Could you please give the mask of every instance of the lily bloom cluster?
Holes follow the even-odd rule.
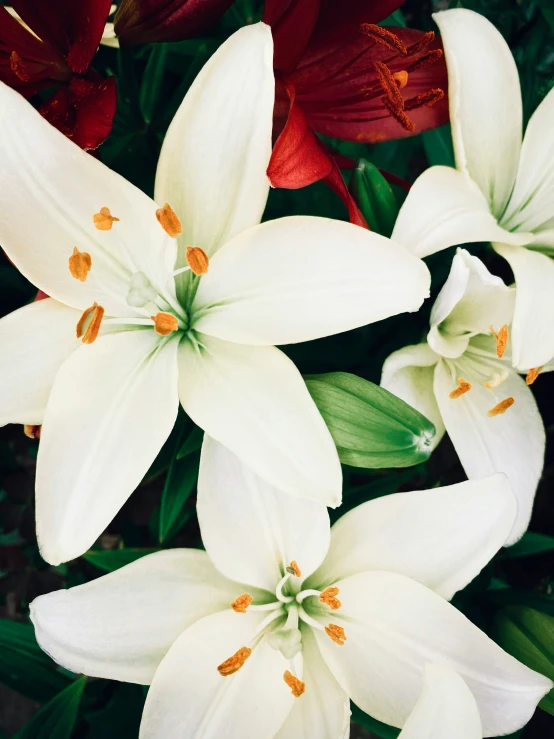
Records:
[[[89,68],[111,8],[104,2],[87,8],[85,35],[74,3],[63,1],[72,12],[56,18],[37,0],[12,2],[19,19],[0,9],[0,146],[3,182],[0,207],[0,243],[14,266],[47,296],[0,319],[0,424],[19,423],[39,438],[36,478],[36,530],[41,556],[53,567],[77,558],[93,546],[152,467],[182,411],[203,431],[196,506],[203,547],[160,550],[91,582],[39,596],[29,608],[40,647],[67,671],[149,686],[140,729],[140,739],[303,739],[347,739],[352,701],[372,718],[401,729],[400,739],[479,739],[518,732],[554,683],[507,653],[449,601],[479,575],[501,548],[518,542],[527,529],[544,458],[545,431],[530,385],[554,366],[553,299],[531,286],[553,280],[554,182],[552,171],[552,90],[531,120],[522,145],[520,84],[510,51],[494,25],[473,11],[455,9],[434,15],[442,35],[377,25],[402,3],[353,1],[341,12],[334,0],[267,0],[262,21],[245,25],[223,42],[193,81],[164,138],[152,198],[85,151],[108,136],[112,117],[96,95],[115,95],[115,87]],[[508,285],[467,249],[459,248],[433,306],[425,341],[396,350],[384,363],[381,386],[429,418],[436,430],[433,446],[448,432],[468,479],[458,484],[386,495],[353,507],[330,526],[329,510],[342,505],[342,467],[334,431],[293,361],[280,347],[320,339],[419,310],[430,293],[431,275],[422,258],[450,246],[489,240],[513,268],[516,285]],[[457,168],[431,167],[414,183],[399,213],[391,239],[370,230],[338,167],[346,163],[322,136],[364,143],[412,135],[446,122],[450,112]],[[194,37],[231,6],[227,1],[164,2],[122,0],[114,20],[123,45]],[[271,187],[300,188],[323,179],[346,203],[350,222],[307,214],[263,220]],[[54,83],[61,89],[37,108],[27,100]],[[474,79],[486,56],[489,74],[478,87]],[[491,121],[501,114],[507,122],[501,134]]]

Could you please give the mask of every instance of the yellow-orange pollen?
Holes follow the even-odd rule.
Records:
[[[105,207],[101,207],[100,211],[93,215],[93,220],[95,227],[99,230],[104,231],[111,230],[113,223],[120,220],[118,217],[112,216],[109,208]]]
[[[251,649],[243,646],[233,655],[218,666],[217,669],[221,676],[228,676],[234,674],[241,668],[252,653]]]
[[[76,247],[74,247],[72,256],[69,257],[68,263],[70,272],[73,277],[81,282],[85,282],[92,265],[92,260],[90,254],[86,252],[82,252]]]
[[[246,613],[247,608],[252,603],[253,599],[248,593],[243,593],[245,594],[240,595],[237,599],[230,604],[234,612],[241,613]]]
[[[188,246],[186,250],[186,255],[188,263],[193,273],[197,275],[202,275],[208,273],[209,263],[209,259],[206,253],[201,248]]]
[[[472,386],[469,382],[465,381],[461,376],[458,380],[458,387],[449,393],[449,399],[456,399],[460,397],[471,390]]]
[[[490,417],[494,417],[500,415],[504,413],[514,404],[515,400],[513,397],[509,397],[499,402],[496,406],[495,406],[486,413]]]
[[[287,568],[286,566],[286,570],[288,573],[297,577],[301,577],[301,572],[296,561],[294,559]]]
[[[171,238],[175,238],[182,233],[182,226],[180,221],[176,214],[167,202],[163,207],[156,210],[156,217],[162,227]]]
[[[27,71],[27,69],[20,55],[14,50],[10,54],[10,68],[13,73],[20,81],[25,82],[30,81],[30,77]]]
[[[407,86],[409,76],[407,70],[402,70],[397,72],[393,73],[393,77],[396,81],[400,89],[401,89]]]
[[[325,631],[330,638],[338,645],[343,646],[347,638],[345,632],[343,628],[335,624],[330,624],[325,627]]]
[[[329,587],[321,592],[319,596],[320,602],[328,606],[332,610],[338,610],[342,604],[340,600],[336,597],[339,593],[339,588],[335,587]]]
[[[154,328],[157,333],[162,336],[167,336],[179,329],[178,320],[174,315],[163,312],[158,312],[155,316],[151,316],[151,319],[154,323]]]
[[[496,352],[498,358],[502,358],[505,352],[508,342],[509,338],[509,334],[508,325],[504,324],[500,329],[497,334],[494,330],[492,326],[489,327],[491,332],[496,339]]]
[[[86,309],[79,320],[76,327],[76,338],[82,338],[82,343],[91,344],[95,341],[98,336],[104,314],[104,308],[94,302],[92,306]]]
[[[528,372],[526,378],[526,384],[531,385],[535,382],[538,377],[540,373],[544,368],[544,365],[536,368],[531,368]]]
[[[28,438],[35,439],[40,439],[41,433],[41,425],[33,425],[25,424],[23,427],[24,433]]]
[[[283,675],[284,682],[291,688],[292,695],[296,698],[300,697],[305,691],[305,683],[298,678],[293,675],[289,670],[286,670]]]

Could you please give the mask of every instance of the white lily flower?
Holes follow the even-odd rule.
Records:
[[[53,565],[77,557],[96,540],[144,476],[173,427],[180,402],[191,418],[277,487],[337,506],[341,499],[341,469],[334,443],[295,365],[273,345],[300,342],[348,330],[405,311],[417,310],[428,293],[430,275],[422,261],[391,241],[348,223],[313,217],[282,218],[259,225],[269,190],[266,168],[270,157],[274,83],[270,27],[259,24],[240,29],[211,57],[186,96],[166,136],[157,172],[156,197],[163,207],[69,141],[49,124],[17,93],[0,85],[0,157],[2,164],[0,242],[21,273],[53,298],[28,305],[0,321],[0,423],[43,424],[37,467],[37,533],[43,557]]]
[[[554,356],[554,260],[554,140],[554,89],[549,92],[529,121],[522,144],[522,102],[518,72],[509,47],[500,33],[485,17],[466,9],[452,9],[433,15],[441,33],[449,75],[449,97],[456,170],[440,166],[430,168],[416,181],[399,215],[392,237],[422,257],[453,245],[479,241],[491,241],[496,251],[507,259],[515,275],[518,290],[513,325],[513,363],[521,372],[544,365]]]
[[[434,443],[438,445],[446,428],[468,478],[478,478],[496,472],[504,472],[508,477],[518,501],[518,516],[507,543],[512,544],[520,538],[527,528],[531,514],[534,496],[544,463],[545,433],[542,420],[529,386],[536,378],[537,372],[529,372],[525,381],[512,367],[510,337],[516,290],[505,285],[501,279],[491,274],[480,260],[461,248],[457,250],[449,276],[432,309],[429,332],[425,343],[406,347],[390,355],[383,366],[381,385],[422,412],[435,424],[437,431]],[[546,365],[541,371],[553,369],[554,365]]]
[[[334,739],[348,737],[349,698],[370,715],[399,728],[405,724],[422,692],[424,667],[428,662],[449,665],[465,680],[477,704],[485,737],[511,733],[525,724],[553,683],[509,656],[447,601],[468,584],[503,544],[516,516],[516,502],[506,477],[500,474],[443,488],[387,496],[362,505],[343,516],[330,532],[327,509],[316,502],[283,494],[259,478],[230,451],[206,436],[202,452],[198,511],[205,552],[194,550],[167,551],[151,555],[88,584],[38,597],[30,607],[39,645],[65,668],[90,675],[151,685],[142,718],[140,739],[217,739],[223,735],[239,739],[301,739],[307,736]]]

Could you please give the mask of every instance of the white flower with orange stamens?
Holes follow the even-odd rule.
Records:
[[[529,523],[536,488],[543,468],[545,445],[545,434],[542,420],[529,385],[535,381],[538,371],[554,370],[554,364],[529,372],[525,380],[512,368],[511,329],[517,290],[506,286],[501,279],[491,274],[480,260],[459,248],[453,260],[450,274],[432,309],[429,332],[425,343],[406,347],[390,355],[384,364],[381,385],[418,409],[433,421],[437,429],[436,445],[447,430],[468,477],[475,478],[501,471],[508,476],[518,501],[518,518],[507,543],[513,543],[522,536]]]
[[[522,141],[522,100],[517,68],[508,45],[500,33],[485,17],[466,9],[452,9],[433,15],[440,29],[449,73],[449,100],[456,169],[437,165],[425,171],[414,184],[400,212],[392,237],[423,257],[453,245],[491,240],[496,251],[508,261],[515,275],[517,292],[512,330],[513,337],[512,358],[516,369],[526,372],[545,364],[554,356],[554,242],[554,89],[548,93],[531,118]]]
[[[430,279],[426,266],[403,247],[349,223],[314,217],[287,217],[260,224],[270,187],[266,172],[270,156],[274,84],[271,31],[265,24],[242,28],[219,48],[194,82],[166,135],[157,172],[155,202],[56,131],[17,93],[0,85],[0,157],[2,164],[0,243],[23,274],[51,297],[23,308],[0,321],[0,423],[43,424],[37,470],[37,532],[43,558],[54,564],[77,557],[96,540],[144,476],[173,427],[180,402],[191,418],[278,488],[337,506],[341,499],[341,469],[334,443],[295,365],[273,345],[305,341],[355,328],[406,311],[417,310],[427,295]]]
[[[30,608],[40,646],[65,668],[89,675],[151,685],[142,718],[140,739],[219,739],[224,736],[240,739],[341,739],[348,736],[349,698],[370,715],[393,726],[403,726],[422,693],[424,666],[430,662],[449,666],[465,680],[477,704],[485,736],[505,735],[525,725],[553,682],[514,660],[447,601],[468,584],[504,543],[516,516],[516,502],[506,477],[500,474],[443,488],[391,495],[366,503],[344,515],[330,530],[327,510],[320,503],[284,494],[262,481],[229,450],[207,437],[202,454],[198,506],[200,527],[206,551],[176,550],[156,553],[88,584],[38,597]]]

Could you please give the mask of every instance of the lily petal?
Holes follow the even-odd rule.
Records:
[[[323,564],[311,579],[319,587],[326,587],[343,578],[366,571],[385,570],[404,575],[420,582],[447,600],[473,580],[504,544],[512,529],[517,513],[516,500],[506,475],[496,474],[485,478],[468,481],[442,488],[389,495],[363,504],[343,516],[332,528],[329,552]]]
[[[31,605],[31,618],[40,647],[66,669],[91,676],[149,685],[161,661],[177,638],[198,619],[225,609],[236,595],[236,585],[223,578],[211,563],[206,553],[198,550],[174,549],[151,554],[107,575],[68,590],[60,590],[38,597]]]
[[[441,33],[448,70],[450,115],[457,169],[468,174],[480,188],[496,218],[502,215],[513,188],[518,167],[522,136],[522,105],[519,78],[516,65],[508,45],[498,30],[482,15],[467,9],[453,9],[432,15]]]
[[[304,580],[322,563],[329,545],[330,531],[329,517],[325,506],[312,500],[292,497],[278,490],[260,478],[234,454],[206,434],[202,450],[199,479],[197,508],[203,542],[213,562],[222,573],[231,579],[258,586],[272,592],[284,573],[284,568],[292,561],[296,561]]]
[[[330,434],[295,365],[275,347],[255,347],[229,343],[201,334],[182,341],[179,350],[179,393],[182,405],[191,418],[212,437],[230,449],[259,476],[273,486],[292,495],[311,498],[332,507],[341,503],[342,474],[337,451]]]
[[[289,662],[263,639],[240,669],[234,674],[223,677],[218,673],[217,667],[242,647],[249,644],[257,627],[263,618],[263,614],[238,614],[229,611],[204,618],[185,631],[170,650],[158,669],[147,697],[140,730],[140,739],[181,739],[188,736],[197,739],[219,739],[224,736],[246,739],[272,739],[292,709],[295,699],[283,678],[284,671],[291,668]]]
[[[479,711],[474,697],[463,678],[448,666],[440,663],[432,663],[425,666],[423,691],[414,709],[400,734],[398,739],[445,739],[482,739],[483,734]]]
[[[228,341],[259,345],[286,344],[310,340],[356,328],[407,311],[416,311],[428,295],[430,279],[427,267],[407,250],[384,237],[348,223],[323,218],[300,216],[282,218],[264,223],[245,232],[226,245],[212,261],[209,273],[202,278],[193,307],[193,321],[195,329]]]
[[[83,346],[69,357],[58,372],[50,396],[44,419],[38,458],[36,490],[37,537],[43,558],[51,564],[58,564],[77,557],[93,544],[140,482],[170,433],[178,411],[177,376],[177,340],[171,340],[163,345],[153,330],[135,330],[100,337],[94,344]]]
[[[392,236],[393,240],[403,245],[421,258],[458,244],[486,241],[501,241],[505,243],[526,244],[533,240],[533,234],[513,234],[500,227],[491,212],[485,198],[476,185],[466,174],[445,166],[435,166],[428,169],[416,180],[399,212]]]
[[[42,424],[44,413],[53,382],[57,372],[64,361],[79,345],[75,335],[75,329],[80,313],[52,299],[45,299],[30,304],[4,317],[0,322],[0,384],[2,388],[0,407],[0,424],[17,423],[38,425]]]
[[[467,363],[460,362],[455,365],[441,361],[435,371],[435,393],[445,426],[468,478],[480,478],[500,471],[507,475],[518,502],[518,516],[506,544],[512,544],[520,538],[527,528],[531,514],[535,492],[542,470],[544,460],[545,438],[543,423],[531,390],[513,370],[499,387],[489,389],[479,382],[473,382],[470,391],[455,399],[449,397],[450,393],[457,385],[458,377],[471,378],[471,371],[467,371]],[[487,412],[509,396],[516,402],[504,413],[489,418]],[[491,363],[491,377],[495,370],[495,365]]]
[[[322,630],[314,632],[323,656],[338,682],[360,708],[379,720],[394,726],[403,726],[417,703],[423,687],[423,670],[426,663],[437,662],[451,666],[467,683],[478,705],[485,738],[513,733],[529,721],[538,703],[553,685],[550,680],[526,667],[505,652],[455,608],[429,589],[409,578],[388,572],[366,572],[338,581],[342,608],[331,615],[333,622],[343,627],[347,638],[343,646],[336,645]],[[318,616],[318,621],[328,623],[329,617]]]

